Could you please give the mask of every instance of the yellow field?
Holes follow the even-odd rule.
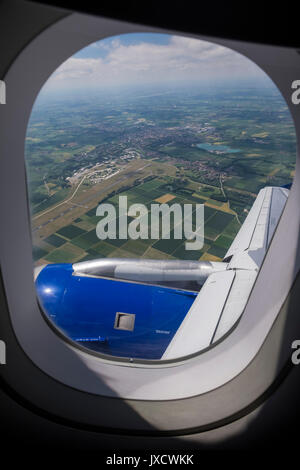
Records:
[[[28,137],[27,136],[25,140],[27,141],[34,142],[36,143],[41,142],[42,139],[38,138]]]
[[[174,199],[177,196],[175,196],[171,194],[166,194],[154,200],[157,202],[162,203],[166,203]]]
[[[252,137],[256,137],[263,138],[267,137],[269,134],[268,132],[262,132],[254,134],[253,133]]]
[[[230,214],[236,215],[236,212],[231,209],[229,203],[229,201],[226,202],[226,204],[225,202],[221,208],[221,210]]]
[[[268,176],[269,177],[275,176],[278,172],[280,169],[281,168],[276,168],[270,172]]]
[[[214,204],[212,202],[208,202],[209,197],[202,195],[203,194],[199,195],[197,193],[193,193],[193,197],[197,197],[200,199],[204,199],[208,200],[203,204],[208,207],[209,207],[231,214],[235,215],[236,214],[229,206],[229,202],[227,201],[220,205]]]
[[[204,199],[208,200],[210,198],[201,194],[202,195],[200,195],[196,193],[193,193],[192,196],[195,197],[199,198],[200,199]]]
[[[221,258],[208,253],[204,253],[201,257],[200,260],[207,261],[222,261],[222,259]]]
[[[231,209],[230,208],[228,202],[224,203],[220,206],[214,204],[209,202],[205,202],[204,205],[211,208],[224,212],[234,215],[237,214]]]

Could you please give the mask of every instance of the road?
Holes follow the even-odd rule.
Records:
[[[230,207],[230,202],[225,193],[223,186],[222,177],[221,172],[219,176],[220,188],[225,199],[227,199],[228,207],[229,209]],[[234,213],[235,211],[235,217],[237,221],[240,225],[242,225],[241,221],[239,219],[238,215],[235,210]]]

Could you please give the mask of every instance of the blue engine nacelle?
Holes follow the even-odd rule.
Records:
[[[49,319],[67,336],[73,340],[101,353],[123,357],[149,359],[160,359],[190,308],[198,293],[189,291],[154,285],[143,284],[130,281],[104,278],[84,275],[74,272],[72,264],[50,264],[41,269],[36,279],[36,287],[42,309]]]

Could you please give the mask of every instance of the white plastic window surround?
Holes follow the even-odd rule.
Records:
[[[1,219],[7,222],[0,230],[1,266],[12,324],[17,338],[24,351],[39,368],[62,383],[93,394],[119,396],[130,399],[157,400],[168,400],[185,398],[208,392],[230,381],[249,365],[261,347],[289,291],[300,264],[299,256],[297,251],[300,214],[298,207],[300,188],[299,162],[297,161],[294,183],[282,217],[240,322],[230,335],[209,351],[189,359],[182,359],[172,363],[146,364],[129,364],[95,357],[67,343],[50,328],[41,314],[37,301],[32,272],[31,236],[26,193],[26,177],[24,165],[24,143],[29,116],[37,94],[51,73],[64,61],[80,49],[101,38],[132,32],[154,32],[175,33],[85,15],[73,14],[51,26],[32,41],[20,54],[10,68],[5,78],[8,94],[7,104],[0,110],[2,133],[5,137],[0,143],[0,151],[5,164],[0,174],[0,197],[10,203],[3,206]],[[299,58],[295,50],[199,37],[231,48],[250,58],[271,77],[288,103],[297,128],[300,118],[300,108],[291,105],[291,83],[300,76]],[[14,190],[12,194],[10,183],[14,179]]]

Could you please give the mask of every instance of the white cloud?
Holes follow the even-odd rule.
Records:
[[[61,65],[49,80],[48,85],[58,86],[59,84],[71,86],[78,84],[86,86],[98,84],[100,85],[143,82],[194,79],[213,79],[217,77],[242,77],[263,76],[263,72],[253,63],[248,59],[237,53],[225,47],[196,39],[177,36],[171,36],[168,44],[156,44],[148,42],[143,42],[136,44],[122,44],[121,40],[117,38],[108,43],[99,42],[89,47],[95,50],[95,46],[106,51],[106,56],[102,58],[84,58],[72,57]]]

